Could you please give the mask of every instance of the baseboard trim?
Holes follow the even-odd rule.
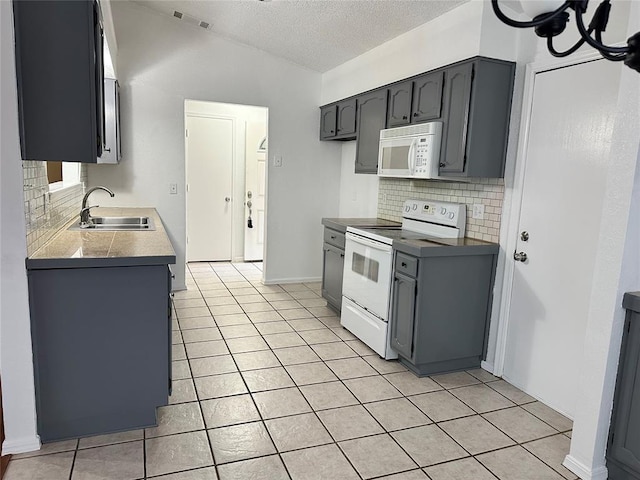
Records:
[[[263,280],[263,283],[266,285],[285,284],[300,283],[313,283],[322,281],[322,277],[303,277],[299,278],[288,278]]]
[[[607,480],[608,476],[608,471],[605,465],[596,468],[592,470],[584,464],[571,455],[566,455],[563,465],[583,480]]]
[[[39,450],[41,447],[41,443],[38,435],[32,437],[25,437],[13,440],[5,439],[2,445],[2,454],[16,454],[30,452]]]

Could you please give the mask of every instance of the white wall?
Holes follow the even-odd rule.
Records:
[[[363,174],[355,174],[355,163],[356,141],[351,141],[342,143],[342,160],[341,164],[339,217],[346,218],[362,217],[363,218],[376,218],[377,214],[378,192],[379,180],[377,175]]]
[[[0,2],[0,46],[1,50],[0,97],[1,110],[0,137],[0,334],[0,365],[2,381],[3,404],[6,438],[2,449],[3,453],[15,453],[37,449],[39,444],[36,432],[34,387],[26,272],[25,268],[26,248],[26,236],[23,194],[23,174],[19,142],[12,13],[11,2]]]
[[[266,135],[267,129],[268,110],[263,107],[186,100],[185,105],[185,114],[232,117],[236,123],[236,129],[235,149],[236,155],[233,168],[233,189],[232,196],[233,200],[232,251],[232,261],[243,261],[244,253],[245,211],[244,200],[246,159],[248,155],[256,155],[258,144],[254,145],[250,152],[246,147],[246,123],[250,122],[264,126],[264,135]]]
[[[322,231],[320,219],[325,216],[336,216],[338,212],[340,161],[340,146],[318,140],[321,75],[276,58],[256,49],[234,43],[129,2],[113,2],[112,7],[118,42],[118,70],[122,91],[123,162],[116,166],[92,166],[89,171],[90,185],[103,184],[115,190],[117,205],[155,205],[167,227],[178,256],[177,286],[184,286],[185,220],[185,191],[169,196],[168,183],[184,184],[184,99],[265,106],[269,108],[269,147],[267,226],[265,276],[266,282],[316,279],[321,276]],[[283,167],[273,167],[272,160],[275,155],[283,156]]]

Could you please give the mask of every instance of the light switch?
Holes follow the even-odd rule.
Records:
[[[176,195],[178,192],[178,188],[177,183],[170,183],[169,186],[169,194],[174,195]]]
[[[282,167],[283,162],[282,157],[281,155],[275,155],[273,161],[274,168],[275,167]]]

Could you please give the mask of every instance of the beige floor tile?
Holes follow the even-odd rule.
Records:
[[[191,470],[184,472],[176,473],[167,475],[157,479],[158,480],[218,480],[215,467],[206,467],[204,468],[200,468],[196,470]]]
[[[317,299],[322,298],[312,291],[308,289],[304,291],[302,291],[290,292],[290,295],[294,298],[298,300],[301,299]]]
[[[365,407],[387,431],[390,431],[430,424],[431,420],[414,405],[405,398],[399,398],[364,404]]]
[[[315,330],[322,329],[326,328],[324,324],[315,318],[302,318],[300,319],[294,319],[288,320],[289,325],[299,332],[311,330]]]
[[[246,371],[242,373],[244,379],[250,392],[257,392],[277,389],[289,387],[293,387],[294,384],[287,372],[283,367],[272,368]]]
[[[74,464],[72,480],[89,480],[104,479],[135,480],[144,477],[144,471],[143,440],[87,449],[78,451]]]
[[[275,455],[266,457],[249,460],[222,465],[218,469],[220,480],[289,480],[289,477],[279,456]]]
[[[483,465],[473,458],[466,458],[425,468],[426,472],[432,480],[495,480],[495,478]]]
[[[536,416],[556,429],[561,432],[572,431],[573,423],[570,419],[566,417],[540,402],[537,401],[523,406],[521,407]]]
[[[420,467],[424,467],[435,464],[462,458],[468,456],[468,453],[443,432],[437,425],[433,424],[394,432],[390,434]]]
[[[233,313],[235,314],[216,315],[214,319],[218,327],[224,327],[240,325],[251,325],[251,321],[248,316],[244,313]]]
[[[309,307],[308,310],[315,316],[319,318],[324,317],[336,316],[336,312],[330,308],[325,306],[325,307],[320,306],[322,307]]]
[[[177,344],[171,346],[172,350],[172,360],[183,360],[187,358],[186,352],[184,344]]]
[[[264,285],[260,283],[255,285],[253,287],[261,293],[273,293],[284,292],[284,289],[278,285]]]
[[[283,321],[279,321],[275,322],[259,323],[254,325],[260,333],[260,334],[265,335],[280,333],[286,333],[295,331],[287,322]]]
[[[327,361],[326,364],[341,380],[367,376],[377,376],[378,374],[369,364],[360,358],[356,357],[357,358],[351,358]]]
[[[262,351],[239,353],[233,355],[238,367],[240,371],[245,371],[258,369],[276,367],[281,365],[274,353],[269,350],[262,350]]]
[[[190,329],[211,328],[216,327],[216,324],[212,316],[208,316],[206,317],[198,317],[182,319],[182,318],[178,319],[178,322],[181,329],[183,331]]]
[[[368,363],[376,370],[381,374],[387,374],[391,373],[404,372],[408,369],[399,362],[400,361],[394,360],[388,361],[383,359],[377,355],[366,356],[362,358]]]
[[[273,310],[265,311],[248,312],[247,314],[252,322],[255,323],[269,322],[282,321],[284,320],[278,312]]]
[[[513,445],[515,442],[486,420],[477,415],[467,417],[440,423],[439,426],[464,448],[473,455]]]
[[[231,355],[219,355],[221,356],[198,358],[196,358],[189,360],[193,377],[198,377],[229,373],[238,371]]]
[[[284,417],[265,421],[268,430],[279,452],[283,452],[332,443],[333,440],[323,425],[313,413],[309,413],[299,415]]]
[[[455,372],[446,374],[434,375],[431,378],[441,385],[444,388],[448,389],[466,386],[481,383],[478,379],[471,375],[466,372]]]
[[[552,436],[521,445],[526,449],[550,466],[568,480],[573,480],[577,478],[575,474],[562,465],[563,462],[570,449],[571,440],[564,435],[560,434]]]
[[[515,406],[515,404],[489,387],[483,384],[479,384],[450,390],[451,393],[478,413],[483,413]]]
[[[345,341],[350,341],[357,340],[357,337],[351,333],[351,332],[344,328],[340,327],[338,327],[332,328],[334,327],[330,328],[332,332],[342,340]]]
[[[218,428],[208,431],[216,464],[220,464],[253,458],[268,455],[277,452],[263,423],[261,422],[254,422]]]
[[[532,397],[510,384],[503,380],[492,382],[487,385],[496,391],[506,397],[513,402],[519,405],[534,402],[535,398]]]
[[[211,313],[209,309],[205,306],[200,307],[182,308],[176,308],[177,316],[179,320],[184,319],[198,317],[210,317]]]
[[[172,361],[172,380],[191,379],[191,374],[188,361],[186,360],[181,360],[177,361]]]
[[[237,302],[233,296],[218,296],[214,297],[209,297],[205,298],[206,305],[210,307],[216,306],[229,305],[237,305]]]
[[[157,426],[145,429],[145,434],[146,438],[150,438],[205,429],[204,424],[200,410],[200,405],[196,402],[186,403],[161,407],[157,408]]]
[[[428,377],[419,377],[411,372],[407,371],[396,373],[388,374],[384,376],[387,380],[399,390],[403,395],[407,396],[431,392],[440,390],[443,388]]]
[[[317,298],[308,298],[304,299],[298,298],[299,303],[305,307],[309,308],[310,307],[324,307],[328,304],[327,303],[323,298],[319,298],[315,297]]]
[[[227,396],[247,393],[245,385],[239,373],[231,373],[205,377],[200,377],[195,379],[195,384],[199,399],[217,398]]]
[[[358,354],[358,355],[362,356],[377,355],[374,351],[361,341],[356,339],[357,340],[347,340],[344,342]]]
[[[311,405],[315,411],[358,404],[358,401],[346,387],[340,382],[325,383],[303,386],[300,389],[307,400]]]
[[[557,433],[556,430],[551,427],[523,409],[518,407],[488,413],[483,415],[488,420],[512,438],[521,443],[537,439]]]
[[[230,288],[229,291],[235,296],[257,295],[260,293],[253,287],[242,287],[240,288]]]
[[[219,284],[221,285],[216,285],[206,289],[201,291],[206,303],[206,299],[220,297],[232,297],[231,293],[228,290],[223,284]]]
[[[202,307],[206,307],[206,304],[203,298],[199,294],[190,298],[174,298],[173,302],[176,308],[183,308]]]
[[[154,438],[145,440],[146,464],[147,476],[154,476],[213,465],[213,460],[205,431],[199,431],[182,434]]]
[[[380,435],[344,441],[339,444],[344,453],[361,476],[365,479],[396,473],[413,469],[417,466],[411,459],[393,440],[388,434]]]
[[[120,432],[83,438],[80,439],[78,447],[80,449],[109,445],[133,441],[139,440],[143,440],[144,436],[144,430],[140,429],[131,431]]]
[[[347,387],[358,399],[361,403],[365,403],[401,397],[401,393],[394,387],[383,377],[378,375],[373,377],[367,377],[345,380],[344,383]]]
[[[293,300],[282,300],[278,301],[269,301],[272,306],[272,307],[279,311],[281,311],[289,309],[296,309],[301,307],[301,306],[297,301]]]
[[[272,349],[284,348],[298,346],[304,346],[305,344],[304,340],[295,332],[289,332],[287,333],[283,333],[266,335],[265,334],[263,338]]]
[[[418,469],[419,470],[413,470],[388,476],[381,477],[377,480],[429,480],[427,476],[423,471]]]
[[[286,389],[276,390],[254,393],[253,396],[259,411],[264,419],[268,419],[297,414],[310,412],[311,410],[307,402],[300,392],[297,388],[290,388]]]
[[[262,294],[266,300],[270,302],[281,301],[287,301],[292,300],[292,298],[288,293],[284,292],[278,292],[276,293],[264,293]]]
[[[251,324],[245,325],[223,326],[219,327],[222,335],[225,339],[245,337],[255,336],[259,336],[260,334],[256,328]]]
[[[186,330],[182,331],[182,336],[185,343],[191,343],[216,340],[221,340],[222,337],[218,328],[212,327],[214,328],[205,328]]]
[[[313,319],[314,317],[309,311],[304,308],[297,308],[293,309],[288,309],[279,311],[281,315],[285,320],[308,319]]]
[[[206,400],[201,402],[204,418],[207,428],[214,428],[261,420],[251,395],[239,395],[237,396],[228,397]]]
[[[384,431],[373,417],[360,405],[355,405],[317,412],[317,415],[336,441],[347,440],[355,438],[384,433]]]
[[[314,362],[320,361],[321,360],[309,346],[301,346],[297,347],[293,347],[274,350],[274,353],[283,365],[290,365]]]
[[[210,341],[185,344],[187,355],[189,359],[222,355],[228,354],[229,352],[228,348],[223,340],[214,340]]]
[[[172,392],[169,398],[169,404],[176,404],[190,402],[198,400],[195,391],[195,387],[191,378],[176,380],[172,380]]]
[[[63,452],[47,455],[41,455],[28,458],[17,459],[14,457],[10,462],[3,480],[69,480],[71,469],[74,457],[74,452]]]
[[[310,345],[325,343],[341,342],[341,339],[331,331],[331,329],[325,327],[321,323],[321,328],[311,330],[299,331],[300,336]]]
[[[281,285],[282,287],[286,292],[305,291],[309,290],[307,286],[303,283],[290,283],[288,284],[283,284]]]
[[[325,445],[281,454],[284,462],[291,476],[292,480],[327,480],[331,479],[340,480],[358,480],[360,478],[336,445]]]
[[[318,317],[319,320],[328,328],[343,328],[340,322],[340,318],[334,314],[335,315],[330,316]]]
[[[180,331],[172,331],[172,344],[178,344],[183,343],[182,335]]]
[[[340,341],[341,342],[329,343],[325,343],[312,345],[312,348],[319,357],[326,361],[331,360],[353,357],[359,356],[349,347],[344,342]]]
[[[413,403],[434,422],[439,422],[475,414],[475,412],[447,391],[439,391],[423,394],[410,397],[409,400]]]
[[[189,299],[194,299],[194,298],[198,299],[203,297],[197,288],[192,290],[188,290],[174,291],[174,301],[176,300]]]
[[[222,315],[237,314],[243,313],[242,308],[236,304],[231,305],[223,305],[209,306],[209,310],[214,317],[218,315]]]
[[[310,363],[286,366],[286,370],[293,379],[296,385],[308,385],[316,383],[322,383],[339,380],[323,362],[313,362],[315,363]]]
[[[500,479],[535,480],[563,480],[563,477],[541,461],[536,458],[530,453],[520,446],[516,446],[483,454],[476,457],[480,462]]]
[[[59,453],[63,452],[72,451],[76,449],[78,445],[78,439],[69,440],[49,443],[42,444],[40,449],[35,451],[18,454],[12,456],[12,459],[22,459],[41,455],[45,455],[53,453]],[[96,438],[95,436],[90,438]]]
[[[246,337],[240,338],[230,339],[226,341],[228,347],[232,354],[251,352],[263,350],[269,350],[268,346],[262,337],[257,336],[255,337]]]
[[[247,314],[252,313],[262,312],[269,311],[274,311],[273,307],[269,303],[265,301],[258,302],[247,304],[243,304],[242,307]]]

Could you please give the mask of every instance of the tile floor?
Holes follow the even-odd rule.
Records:
[[[47,444],[38,452],[13,457],[5,480],[134,480],[152,478],[167,480],[308,480],[392,479],[397,480],[557,480],[577,478],[560,464],[569,449],[572,422],[509,384],[479,369],[418,379],[397,362],[386,362],[339,325],[339,320],[320,296],[320,284],[261,285],[261,264],[191,263],[187,273],[188,290],[176,293],[173,338],[173,393],[169,406],[160,408],[156,428]]]

